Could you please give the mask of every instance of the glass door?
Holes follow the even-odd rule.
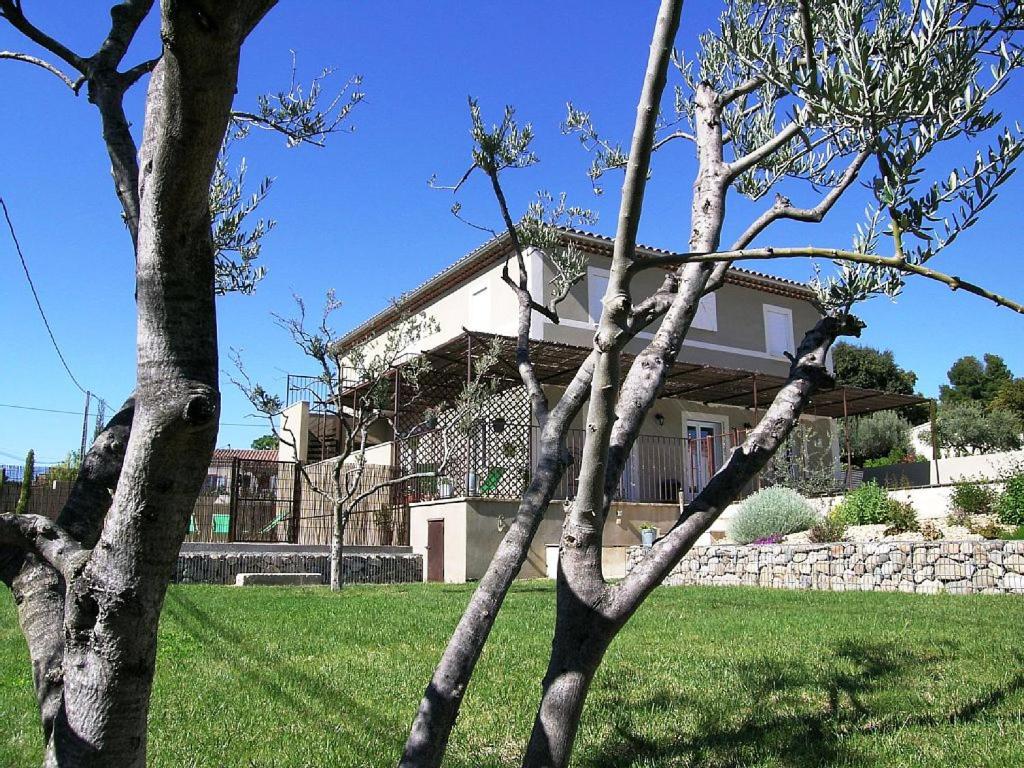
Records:
[[[688,421],[686,429],[688,464],[688,492],[687,496],[691,499],[703,489],[717,470],[717,438],[721,426],[714,422],[696,421]]]

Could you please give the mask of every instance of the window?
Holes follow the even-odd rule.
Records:
[[[490,319],[490,307],[488,299],[487,285],[479,285],[471,288],[468,310],[469,314],[468,325],[475,330],[490,331],[489,323]]]
[[[589,268],[587,275],[588,309],[590,322],[596,326],[599,321],[603,307],[602,300],[607,290],[610,273],[605,269]]]
[[[702,297],[699,303],[691,328],[712,331],[717,331],[717,302],[715,292]]]
[[[794,339],[792,313],[791,309],[765,304],[763,308],[765,327],[766,349],[768,354],[778,357],[784,357],[787,352],[791,354],[795,352],[795,343]]]

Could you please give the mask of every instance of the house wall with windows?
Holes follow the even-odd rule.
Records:
[[[684,361],[785,376],[790,365],[783,352],[795,352],[795,345],[820,317],[805,285],[735,269],[727,284],[704,298],[679,358]],[[509,247],[484,246],[423,284],[406,297],[405,312],[426,314],[437,324],[437,330],[409,347],[409,353],[432,349],[462,334],[463,329],[515,337],[519,307],[513,291],[501,279],[507,261],[512,279],[518,279],[518,261]],[[586,236],[579,243],[588,257],[587,275],[573,286],[568,296],[559,306],[560,323],[556,324],[535,312],[532,319],[531,338],[589,348],[607,280],[610,246],[601,238]],[[379,348],[385,335],[401,316],[395,309],[385,310],[344,336],[343,344],[363,343],[369,355]],[[538,250],[530,250],[525,258],[529,284],[536,298],[546,303],[552,296],[551,281],[556,273],[549,258]],[[633,279],[633,298],[639,301],[655,292],[664,278],[664,271],[652,268]],[[658,323],[632,341],[625,351],[635,354],[644,348]]]
[[[727,284],[703,298],[679,359],[689,362],[782,375],[788,371],[789,363],[783,352],[794,352],[796,344],[822,316],[810,301],[743,285]],[[610,257],[592,253],[586,277],[572,288],[568,297],[559,307],[560,321],[557,325],[543,317],[535,318],[531,335],[535,338],[589,348],[602,306],[601,301],[607,286]],[[653,294],[661,284],[665,273],[660,270],[650,270],[635,277],[632,289],[635,302]],[[533,254],[534,285],[543,281],[546,301],[551,295],[550,280],[555,276],[550,260],[541,254]],[[658,325],[657,321],[627,346],[626,351],[635,354],[645,347]],[[795,293],[792,286],[786,286],[786,293]]]

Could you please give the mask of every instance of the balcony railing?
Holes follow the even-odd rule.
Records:
[[[625,502],[658,503],[678,503],[680,492],[687,501],[699,493],[728,456],[730,451],[747,436],[745,430],[733,430],[710,437],[692,438],[640,435],[634,444],[619,484],[615,499]],[[419,479],[410,484],[410,502],[460,496],[518,498],[526,489],[539,442],[539,429],[533,426],[529,430],[528,445],[510,451],[508,441],[500,445],[481,439],[471,441],[449,455],[447,472],[440,477]],[[557,499],[570,499],[576,496],[578,471],[586,434],[585,430],[575,428],[566,434],[566,447],[570,462],[553,496]],[[430,471],[441,465],[441,435],[421,435],[406,470]],[[528,429],[524,427],[521,432],[524,438]]]

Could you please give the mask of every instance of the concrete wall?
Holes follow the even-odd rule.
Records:
[[[1018,468],[1024,469],[1024,450],[998,453],[944,458],[931,462],[931,484],[950,483],[969,480],[1000,480],[1005,474]]]
[[[410,506],[410,545],[414,553],[422,557],[424,567],[423,576],[426,580],[428,556],[427,546],[428,536],[428,522],[434,520],[444,521],[444,580],[449,583],[463,583],[467,581],[467,551],[466,547],[467,509],[466,498],[453,498],[419,503]]]
[[[664,581],[665,585],[749,586],[840,591],[895,591],[931,594],[945,592],[956,594],[1024,594],[1024,541],[979,541],[975,542],[892,542],[813,544],[793,546],[724,546],[696,547],[681,560]],[[629,568],[634,567],[646,554],[638,547],[629,551]]]
[[[413,552],[423,557],[425,570],[427,561],[427,521],[443,520],[445,524],[445,582],[456,583],[477,580],[483,576],[500,542],[518,509],[518,499],[456,498],[413,504],[410,510],[410,542]],[[640,543],[640,525],[651,524],[666,532],[678,516],[678,507],[674,504],[623,503],[614,504],[605,529],[605,548],[603,560],[606,578],[621,578],[625,573],[627,548]],[[557,547],[561,537],[563,508],[560,502],[553,502],[546,512],[531,546],[519,579],[546,578],[548,547]]]

